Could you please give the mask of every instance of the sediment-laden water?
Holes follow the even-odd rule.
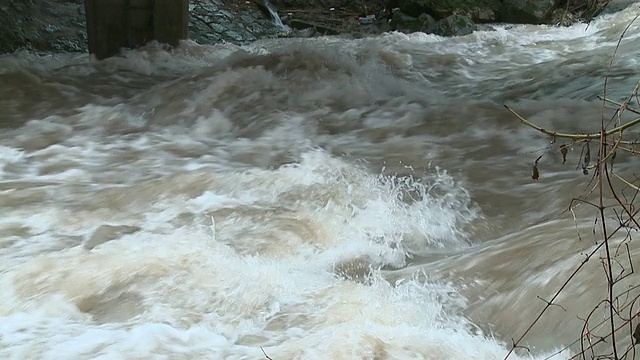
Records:
[[[595,212],[586,206],[567,212],[571,199],[587,192],[588,179],[576,167],[581,149],[571,149],[566,165],[546,137],[520,124],[502,105],[507,104],[541,126],[572,132],[598,132],[603,109],[598,99],[608,74],[608,96],[621,100],[638,82],[639,23],[630,26],[611,69],[607,68],[621,33],[639,10],[637,5],[574,27],[504,26],[458,38],[392,33],[365,39],[318,38],[261,41],[248,46],[186,44],[170,53],[155,45],[96,63],[84,55],[18,53],[0,56],[0,357],[4,359],[346,359],[502,359],[546,303],[577,266],[602,237],[594,228]],[[579,273],[522,343],[526,348],[509,357],[543,359],[578,339],[585,316],[607,293],[601,264],[596,258]],[[619,172],[633,173],[634,159],[621,155],[616,164]],[[539,182],[531,179],[532,162],[541,155]],[[565,359],[580,349],[575,345],[553,359]],[[631,254],[638,255],[639,247],[631,241]]]

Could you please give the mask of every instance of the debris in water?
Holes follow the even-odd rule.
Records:
[[[532,168],[532,179],[535,180],[539,180],[539,171],[537,167],[537,165],[539,161],[542,157],[542,155],[536,159]]]
[[[564,144],[560,146],[560,151],[562,155],[563,159],[563,165],[566,161],[566,157],[568,152],[568,148],[566,144]]]
[[[586,148],[584,153],[584,157],[582,167],[583,173],[584,175],[588,175],[588,168],[590,161],[590,151],[589,142],[586,142]]]

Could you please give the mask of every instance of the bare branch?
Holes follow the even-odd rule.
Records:
[[[600,133],[584,134],[580,134],[562,133],[554,131],[547,130],[536,124],[527,120],[520,115],[512,109],[507,105],[504,105],[506,109],[516,116],[522,123],[538,131],[550,136],[560,138],[566,138],[571,139],[575,141],[599,139],[603,135]],[[630,127],[640,124],[640,118],[637,118],[625,124],[612,129],[605,132],[603,136],[609,136],[614,134],[619,133]]]
[[[265,351],[261,346],[260,348],[261,350],[266,359],[270,360],[274,360],[268,356]]]
[[[557,306],[564,310],[566,312],[567,310],[562,305],[554,303],[551,302],[546,300],[539,296],[535,296],[539,299],[545,302],[549,306]]]

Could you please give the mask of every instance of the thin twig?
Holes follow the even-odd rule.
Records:
[[[610,99],[599,96],[598,95],[598,99],[605,101],[605,102],[610,103],[619,107],[619,108],[623,108],[633,113],[638,114],[640,115],[640,110],[638,110],[629,106],[628,104],[624,104]]]
[[[261,347],[260,348],[261,350],[266,359],[270,360],[274,360],[266,354],[265,350]]]

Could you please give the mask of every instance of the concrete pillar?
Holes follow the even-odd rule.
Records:
[[[142,46],[153,39],[177,47],[179,40],[188,38],[188,6],[189,0],[85,0],[86,20],[90,52],[100,59],[118,54],[121,48],[134,48]]]

